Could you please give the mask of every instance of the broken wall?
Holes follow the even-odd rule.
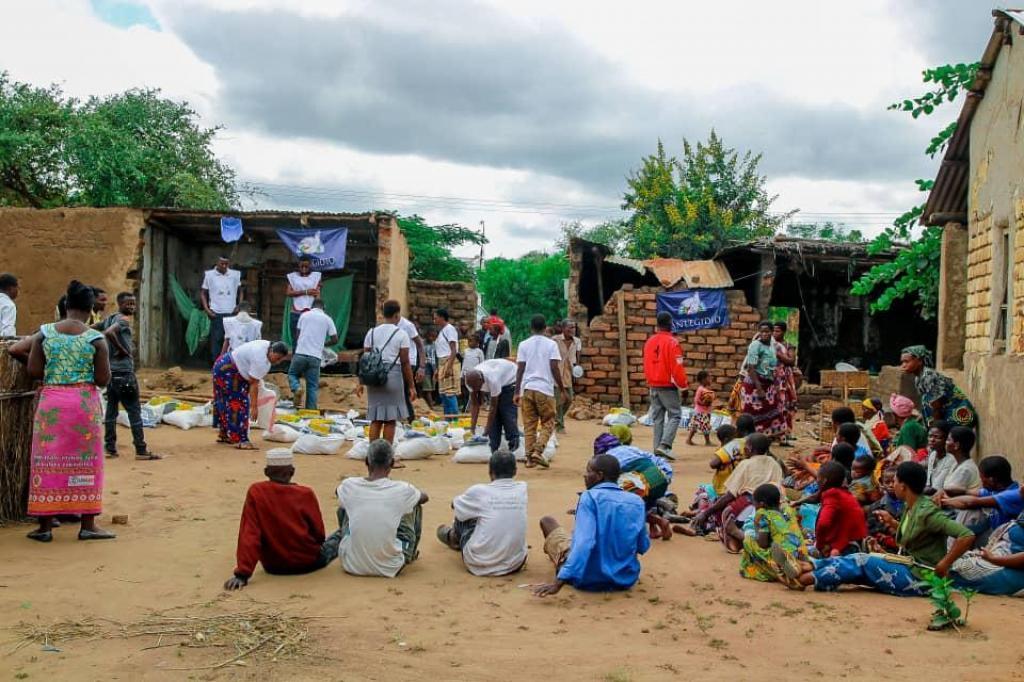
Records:
[[[593,319],[589,326],[580,327],[583,347],[580,363],[585,375],[577,381],[577,392],[605,404],[620,405],[622,401],[619,339],[621,333],[625,333],[627,372],[631,403],[634,410],[648,404],[647,390],[643,369],[643,346],[656,328],[656,294],[663,290],[656,287],[633,288],[627,284],[607,302],[601,315]],[[718,400],[716,406],[723,405],[736,381],[749,345],[755,334],[760,315],[748,304],[742,291],[729,289],[726,293],[731,323],[725,328],[701,330],[676,335],[683,349],[684,361],[690,381],[694,385],[697,372],[703,369],[709,371]],[[624,306],[625,329],[618,328],[618,306],[621,301]]]
[[[140,233],[144,226],[143,211],[127,208],[68,208],[45,210],[25,208],[0,208],[0,233],[3,241],[0,247],[0,272],[11,272],[19,278],[17,332],[24,335],[34,332],[43,324],[53,321],[58,300],[65,292],[70,280],[75,279],[104,289],[110,298],[107,313],[115,312],[114,298],[119,291],[135,291],[140,244]]]

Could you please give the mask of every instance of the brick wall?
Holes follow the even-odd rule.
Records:
[[[601,315],[594,318],[588,327],[581,328],[583,344],[581,363],[585,376],[578,381],[578,392],[603,403],[617,405],[621,403],[619,332],[626,334],[628,374],[633,409],[647,404],[647,390],[642,367],[642,350],[645,342],[655,330],[656,316],[655,296],[661,289],[649,287],[635,289],[627,285],[607,302]],[[699,369],[708,370],[712,377],[712,386],[718,393],[719,401],[724,403],[737,377],[748,346],[755,333],[760,316],[746,301],[742,290],[726,291],[731,322],[730,327],[704,330],[677,336],[683,348],[686,368],[692,383]],[[618,330],[618,306],[621,299],[625,306],[625,330]]]
[[[984,217],[973,220],[969,226],[967,286],[966,336],[965,351],[986,353],[991,351],[991,328],[992,293],[991,288],[993,260],[993,222],[991,214]]]
[[[406,315],[421,328],[433,324],[433,313],[438,308],[446,308],[451,316],[451,322],[458,328],[462,328],[464,324],[473,329],[477,310],[477,295],[474,283],[423,280],[408,280],[408,297],[409,303]]]

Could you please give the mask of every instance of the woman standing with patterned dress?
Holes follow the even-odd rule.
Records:
[[[901,368],[903,372],[915,376],[914,383],[921,396],[921,410],[927,428],[933,419],[941,419],[951,426],[965,426],[973,429],[977,429],[977,414],[971,402],[951,378],[934,369],[932,355],[922,344],[903,348],[901,355]]]
[[[740,397],[743,413],[753,417],[756,431],[774,439],[782,436],[786,430],[784,399],[775,375],[778,362],[772,339],[772,323],[764,321],[759,324],[758,336],[750,343],[744,363],[744,375],[741,380]]]
[[[258,448],[249,439],[249,425],[256,408],[260,382],[270,371],[272,366],[285,360],[289,355],[289,347],[281,341],[256,340],[244,344],[218,357],[214,364],[212,372],[215,424],[218,429],[218,443],[231,444],[242,450],[254,450]]]
[[[797,406],[797,396],[794,373],[796,358],[794,350],[785,340],[788,327],[787,323],[783,321],[774,322],[772,333],[772,346],[776,354],[777,362],[775,373],[778,387],[784,407],[785,431],[783,435],[783,445],[785,440],[793,431]]]
[[[87,321],[92,313],[95,300],[94,289],[75,280],[69,284],[66,295],[67,317],[61,321],[45,325],[32,339],[27,371],[34,378],[43,380],[35,413],[31,451],[28,515],[36,518],[40,526],[27,537],[40,542],[51,542],[55,516],[60,515],[81,515],[81,525],[78,540],[113,539],[115,534],[95,526],[95,519],[102,511],[103,476],[103,448],[102,413],[99,391],[110,379],[108,347],[102,335],[88,326]]]

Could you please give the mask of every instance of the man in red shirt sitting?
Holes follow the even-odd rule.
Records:
[[[295,472],[292,453],[286,450],[272,450],[267,453],[264,473],[269,480],[252,484],[248,490],[240,524],[237,548],[237,564],[233,577],[224,584],[225,590],[235,590],[246,586],[255,569],[257,562],[261,562],[266,573],[283,575],[308,573],[322,568],[337,557],[341,536],[339,530],[326,539],[324,526],[317,497],[312,489],[290,482]]]
[[[861,551],[854,543],[859,543],[867,536],[867,527],[865,515],[859,503],[846,487],[847,471],[843,465],[833,460],[822,464],[818,472],[818,481],[821,492],[821,505],[815,528],[815,544],[822,558],[841,555],[853,551]]]
[[[676,459],[671,449],[680,423],[681,411],[680,390],[687,389],[688,383],[680,346],[672,332],[672,315],[666,311],[657,314],[657,332],[646,341],[643,352],[644,373],[649,389],[654,435],[653,446],[655,454],[670,460]]]

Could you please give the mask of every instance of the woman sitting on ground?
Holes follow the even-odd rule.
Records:
[[[672,537],[672,530],[668,520],[657,513],[658,500],[665,496],[673,475],[672,465],[664,458],[623,443],[619,436],[630,444],[633,440],[627,426],[613,427],[619,435],[608,433],[599,435],[593,445],[594,456],[605,454],[613,456],[619,462],[620,472],[618,483],[623,490],[635,493],[644,500],[649,528],[649,534],[652,539],[660,538],[666,541]]]
[[[876,511],[874,516],[895,534],[897,543],[906,556],[868,554],[858,553],[797,564],[793,561],[782,566],[799,587],[813,586],[817,591],[835,591],[844,583],[871,587],[888,594],[903,596],[923,596],[929,594],[929,587],[922,579],[924,570],[932,570],[942,578],[949,573],[955,561],[971,548],[975,538],[970,530],[949,518],[923,493],[926,480],[926,471],[919,463],[904,462],[897,468],[893,487],[896,495],[906,505],[903,517],[899,522],[885,511]],[[947,552],[947,538],[953,538],[953,543]]]
[[[784,500],[777,485],[763,484],[754,490],[753,499],[756,510],[754,515],[751,533],[745,535],[740,564],[740,575],[745,578],[767,582],[787,582],[786,575],[772,555],[772,550],[784,553],[784,562],[807,562],[810,558],[795,512]]]
[[[1024,597],[1024,513],[1016,519],[1004,524],[993,531],[985,547],[980,550],[972,550],[959,559],[953,566],[955,581],[958,587],[971,589],[986,594],[992,595]]]

